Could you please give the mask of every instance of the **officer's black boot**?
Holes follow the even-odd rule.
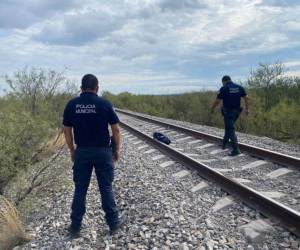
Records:
[[[126,222],[126,216],[122,215],[124,216],[120,216],[119,221],[117,224],[110,226],[110,235],[113,235],[117,233],[123,226]]]
[[[232,150],[232,152],[228,155],[231,156],[236,156],[242,153],[240,151],[239,149],[236,149]]]
[[[228,140],[223,139],[222,144],[222,149],[225,150],[226,148],[226,146],[228,142]]]
[[[228,155],[231,156],[236,156],[242,153],[240,151],[239,149],[238,144],[237,142],[232,142],[233,148],[232,152]]]
[[[79,238],[80,236],[80,231],[81,227],[79,226],[75,226],[72,224],[71,224],[68,229],[68,230],[70,237],[76,239],[74,238]]]

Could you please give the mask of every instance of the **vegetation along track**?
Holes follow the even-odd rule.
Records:
[[[228,150],[222,150],[219,145],[221,138],[164,122],[131,112],[122,110],[116,110],[120,113],[122,127],[158,149],[175,160],[189,167],[197,170],[201,176],[217,184],[229,194],[239,198],[251,207],[256,209],[266,216],[280,221],[283,226],[300,237],[300,205],[298,201],[300,197],[300,189],[298,182],[300,175],[299,167],[300,159],[298,158],[259,148],[244,144],[240,147],[245,153],[235,157],[231,157],[227,156]],[[162,132],[171,138],[172,143],[168,146],[152,139],[152,132],[157,131]]]

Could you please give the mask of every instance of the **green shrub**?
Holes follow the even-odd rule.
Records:
[[[265,136],[286,141],[300,143],[300,127],[299,123],[300,115],[300,78],[287,76],[284,73],[284,66],[280,63],[276,63],[270,65],[260,64],[258,68],[252,71],[247,82],[242,83],[247,89],[250,100],[250,115],[246,116],[242,114],[237,124],[237,130],[242,132]],[[217,94],[215,91],[202,91],[175,95],[134,95],[127,92],[116,95],[106,92],[102,95],[112,101],[116,107],[168,118],[219,127],[223,128],[223,119],[220,112],[210,115],[210,108]]]

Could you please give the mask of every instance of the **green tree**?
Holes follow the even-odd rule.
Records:
[[[0,107],[0,195],[9,181],[21,171],[25,170],[31,165],[35,163],[39,160],[39,155],[43,153],[50,138],[53,137],[61,126],[61,120],[63,109],[66,103],[74,94],[74,85],[63,76],[63,72],[58,72],[51,70],[25,68],[16,72],[13,76],[5,76],[6,80],[10,87],[9,93],[0,99],[1,106]]]

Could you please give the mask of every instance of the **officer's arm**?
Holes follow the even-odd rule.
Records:
[[[220,104],[221,100],[221,99],[216,98],[216,99],[211,108],[211,112],[213,113],[214,112],[216,107]]]
[[[113,138],[115,142],[116,147],[115,151],[116,150],[115,156],[114,156],[116,161],[119,160],[119,155],[121,142],[121,138],[120,129],[118,123],[111,125],[111,127]]]
[[[243,98],[245,103],[245,113],[248,114],[249,112],[249,98],[246,94]]]
[[[72,127],[64,126],[64,133],[65,139],[71,154],[72,156],[72,152],[73,154],[75,150],[73,136]]]

